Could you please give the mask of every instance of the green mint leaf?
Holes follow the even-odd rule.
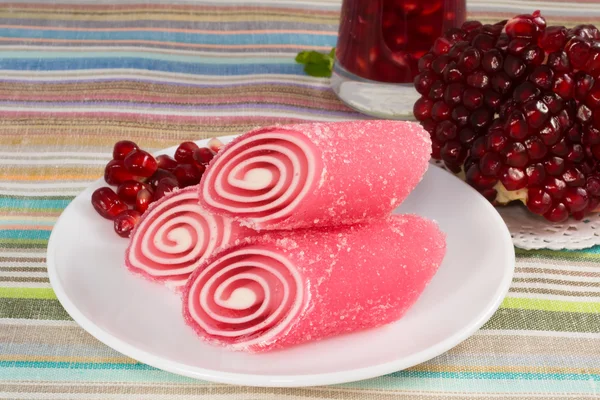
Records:
[[[304,70],[308,75],[315,77],[330,77],[331,75],[331,69],[328,63],[326,64],[321,64],[311,63],[305,65]]]
[[[310,51],[303,51],[299,53],[298,53],[295,59],[295,60],[297,63],[306,64],[308,61]]]

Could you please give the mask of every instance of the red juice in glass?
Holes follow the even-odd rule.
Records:
[[[396,95],[405,97],[401,102],[408,109],[412,109],[412,104],[418,97],[412,87],[413,78],[418,74],[417,62],[431,47],[434,41],[448,29],[461,26],[465,19],[465,0],[344,0],[342,6],[334,72],[332,79],[332,86],[340,98],[353,107],[368,114],[387,117],[404,117],[400,113],[405,112],[391,103],[394,91]],[[398,84],[390,87],[389,83],[406,84],[401,89]],[[378,82],[387,84],[374,87]]]

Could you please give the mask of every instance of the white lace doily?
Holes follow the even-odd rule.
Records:
[[[505,206],[500,206],[496,208],[509,229],[514,245],[519,248],[527,250],[540,249],[560,250],[565,249],[575,250],[587,248],[600,244],[600,213],[592,213],[580,221],[570,219],[563,223],[552,223],[539,216],[530,213],[523,204],[513,204]],[[444,169],[443,163],[436,161],[432,161],[433,164]]]

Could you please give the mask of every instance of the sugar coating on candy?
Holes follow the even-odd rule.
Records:
[[[235,350],[257,352],[286,347],[331,336],[379,326],[398,320],[416,301],[439,267],[445,254],[445,236],[439,229],[436,223],[414,215],[393,215],[386,219],[344,227],[327,227],[307,230],[285,231],[267,231],[263,235],[246,238],[239,244],[222,249],[205,261],[192,275],[183,291],[183,311],[186,321],[202,339]]]
[[[125,256],[125,264],[131,270],[155,281],[159,281],[177,291],[186,283],[189,276],[211,253],[220,247],[232,244],[239,238],[257,234],[256,232],[240,226],[229,218],[213,215],[200,206],[198,189],[194,186],[183,189],[178,189],[157,201],[150,206],[131,235],[131,241]]]
[[[398,121],[349,121],[351,122],[318,123],[278,126],[257,129],[240,136],[223,148],[211,162],[200,183],[201,202],[209,211],[239,220],[241,224],[257,229],[290,229],[304,227],[351,224],[385,216],[402,202],[420,181],[427,168],[431,150],[431,141],[428,133],[417,123]]]

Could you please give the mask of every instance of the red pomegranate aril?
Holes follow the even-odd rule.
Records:
[[[589,196],[584,188],[578,187],[572,187],[567,189],[566,193],[563,198],[565,204],[570,212],[576,212],[584,210],[588,206]]]
[[[175,190],[179,187],[177,181],[170,178],[162,178],[159,182],[154,192],[153,198],[155,202]],[[185,165],[190,165],[188,164],[182,164]]]
[[[540,66],[544,62],[546,55],[542,49],[534,45],[531,45],[526,47],[521,55],[521,57],[527,65],[534,66]]]
[[[537,163],[531,165],[526,168],[527,182],[528,186],[530,187],[542,185],[545,179],[546,175],[544,167],[541,163]]]
[[[481,159],[486,152],[487,151],[486,142],[486,138],[484,137],[477,137],[479,138],[475,139],[471,148],[471,154],[474,158],[479,159]]]
[[[499,153],[505,148],[508,143],[508,139],[504,136],[503,132],[495,132],[487,135],[487,147],[491,150]]]
[[[583,186],[585,183],[585,178],[584,174],[575,168],[570,168],[563,173],[562,178],[568,186],[572,187]]]
[[[548,108],[544,102],[536,100],[532,100],[524,104],[522,107],[528,126],[534,129],[537,129],[543,126],[548,120],[550,116]]]
[[[448,67],[451,61],[452,61],[450,57],[446,55],[444,55],[437,58],[432,62],[431,67],[432,71],[438,75],[442,75]]]
[[[491,152],[487,152],[481,159],[479,163],[479,168],[482,174],[487,176],[494,177],[498,176],[503,165],[501,158],[498,154]]]
[[[591,109],[595,109],[600,108],[600,81],[599,81],[594,84],[594,86],[589,91],[586,96],[585,102]]]
[[[547,148],[543,141],[537,137],[531,137],[525,141],[525,145],[527,149],[527,152],[530,160],[541,160],[546,156],[547,152]]]
[[[533,99],[539,96],[540,90],[533,85],[532,83],[528,82],[524,82],[515,88],[513,95],[513,100],[519,103],[524,103]]]
[[[582,137],[582,143],[588,145],[595,145],[600,144],[600,130],[597,129],[592,126],[591,126],[584,130]]]
[[[596,197],[600,196],[600,177],[596,176],[592,176],[587,179],[586,186],[586,191],[593,196],[597,196]]]
[[[128,154],[123,161],[126,169],[132,173],[139,176],[145,177],[149,177],[154,174],[158,167],[157,162],[152,155],[147,152],[143,150],[138,149]]]
[[[118,215],[114,220],[114,229],[116,233],[120,236],[125,238],[129,238],[133,230],[139,222],[141,215],[137,210],[125,210]]]
[[[444,144],[441,150],[441,157],[449,168],[456,173],[460,172],[460,167],[464,161],[466,157],[466,151],[458,141],[452,140]]]
[[[461,29],[462,30],[468,33],[477,30],[477,29],[482,27],[482,26],[481,22],[473,20],[469,20],[471,21],[467,21],[462,24]]]
[[[426,70],[430,70],[431,68],[431,64],[432,60],[436,57],[433,54],[429,53],[419,59],[418,64],[418,68],[419,72],[422,72]]]
[[[522,77],[526,71],[526,67],[524,63],[517,57],[512,55],[508,55],[505,60],[504,65],[504,71],[508,76],[508,77],[513,79]]]
[[[468,124],[469,111],[463,106],[457,106],[452,110],[451,117],[453,121],[458,125],[456,126],[462,127]]]
[[[91,197],[91,202],[95,210],[104,218],[112,220],[123,211],[127,209],[127,206],[111,188],[107,187],[102,187],[94,191]]]
[[[112,160],[105,166],[104,178],[107,184],[111,185],[116,186],[126,181],[133,180],[141,180],[142,178],[138,177],[131,172],[126,169],[123,160]]]
[[[533,22],[530,16],[518,16],[508,21],[505,27],[507,35],[512,38],[532,38],[537,36],[539,31],[539,27]]]
[[[506,123],[505,129],[510,137],[516,140],[521,140],[527,137],[528,133],[528,126],[524,116],[520,111],[516,110],[511,113]]]
[[[539,188],[529,188],[528,193],[527,202],[527,206],[530,211],[535,214],[542,215],[546,214],[552,206],[552,199],[550,195],[543,190]]]
[[[450,121],[443,121],[437,125],[435,133],[437,139],[442,143],[444,143],[449,140],[456,138],[457,134],[457,126]]]
[[[559,123],[557,118],[553,117],[546,124],[538,133],[539,136],[547,146],[553,145],[559,141],[560,137]]]
[[[414,81],[414,85],[417,91],[424,96],[428,95],[433,84],[433,83],[437,81],[437,77],[435,75],[432,71],[424,71],[415,77]]]
[[[472,165],[468,170],[466,174],[467,180],[469,182],[479,189],[491,189],[497,182],[497,178],[493,177],[488,177],[482,174],[480,170],[478,165]]]
[[[461,55],[458,62],[458,68],[466,73],[470,73],[478,68],[481,62],[481,52],[474,47],[470,47],[465,49]]]
[[[543,49],[548,53],[555,52],[561,50],[566,42],[567,34],[567,29],[562,26],[549,26],[543,33],[540,37],[538,42],[539,46]]]
[[[500,94],[494,91],[490,90],[486,90],[484,94],[484,103],[487,108],[494,110],[498,108],[501,103],[502,99]]]
[[[465,128],[460,130],[458,135],[459,137],[459,141],[464,144],[466,145],[470,145],[475,140],[477,136],[476,134],[472,129],[468,128]]]
[[[563,105],[564,103],[561,97],[554,93],[549,92],[543,94],[541,98],[548,108],[549,112],[554,115],[562,112],[566,112],[566,110],[563,110]],[[569,122],[565,122],[564,127],[569,126]],[[566,117],[570,119],[567,113]]]
[[[440,160],[441,158],[441,144],[436,141],[437,140],[432,140],[432,151],[431,156],[433,159]]]
[[[507,50],[508,53],[513,55],[520,56],[528,45],[529,45],[530,41],[529,39],[520,38],[516,38],[516,39],[511,40],[508,45]]]
[[[147,189],[142,189],[137,193],[135,207],[136,210],[143,214],[147,210],[149,206],[154,200],[154,196],[152,191]]]
[[[121,200],[130,205],[134,205],[136,201],[137,195],[138,192],[143,189],[149,189],[149,186],[147,184],[136,181],[126,181],[119,185],[117,189],[117,194]]]
[[[563,222],[568,219],[569,213],[566,206],[562,203],[558,203],[558,204],[552,207],[548,212],[544,213],[544,217],[551,222]]]
[[[549,54],[546,64],[552,69],[556,72],[571,72],[571,67],[567,53],[563,51],[560,51]]]
[[[443,97],[445,91],[446,85],[441,81],[437,81],[433,83],[429,92],[429,98],[433,100],[441,100]]]
[[[484,51],[494,48],[495,42],[494,44],[494,39],[492,36],[485,34],[477,34],[473,40],[472,44],[476,49]]]
[[[559,157],[552,157],[550,158],[544,162],[544,166],[546,171],[549,175],[557,176],[563,173],[565,166],[564,159],[563,159]]]
[[[568,160],[573,163],[579,163],[583,160],[585,155],[583,147],[579,144],[574,144],[571,150],[568,152],[567,157]]]
[[[463,80],[463,74],[458,68],[456,63],[454,62],[450,62],[444,71],[443,74],[444,81],[448,83],[459,82]]]
[[[581,123],[586,123],[590,121],[593,115],[592,110],[589,109],[586,105],[582,104],[578,107],[576,115],[576,120]]]
[[[591,45],[587,42],[581,39],[573,38],[567,45],[565,49],[568,55],[571,65],[576,69],[580,69],[586,66],[588,60],[590,56],[591,50]]]
[[[547,66],[543,65],[536,68],[529,76],[528,80],[538,87],[542,89],[549,90],[553,87],[554,79],[554,72]]]
[[[504,152],[506,159],[506,164],[513,167],[517,167],[522,168],[526,166],[528,162],[528,158],[526,148],[521,142],[515,142],[509,145],[508,145]]]
[[[433,105],[432,109],[431,114],[433,120],[436,121],[441,121],[446,120],[449,118],[451,111],[450,107],[445,103],[442,101],[438,101]]]
[[[420,97],[415,103],[413,107],[413,112],[417,120],[422,121],[426,119],[431,117],[431,110],[433,105],[433,101],[424,97]]]
[[[484,108],[479,108],[472,113],[469,119],[470,125],[476,130],[481,130],[489,125],[491,121],[492,115],[490,111]]]
[[[176,177],[175,176],[172,172],[162,169],[157,169],[155,173],[149,178],[145,181],[152,189],[156,188],[160,180],[164,178],[170,178],[176,181]]]
[[[480,89],[485,89],[490,86],[490,81],[488,76],[482,71],[476,71],[467,76],[466,82],[469,86]]]
[[[450,49],[451,45],[450,41],[446,38],[442,37],[440,37],[435,40],[432,49],[433,54],[437,56],[448,53]]]
[[[500,181],[507,190],[512,191],[521,189],[526,187],[528,180],[525,174],[522,169],[518,168],[510,167],[504,167],[500,173]]]
[[[553,91],[564,99],[569,99],[573,98],[574,93],[575,85],[573,80],[569,74],[560,74],[556,75],[553,87]]]
[[[187,141],[180,144],[176,150],[174,157],[177,162],[182,163],[193,163],[193,152],[199,148],[194,142]]]
[[[463,84],[457,83],[450,83],[446,88],[444,95],[444,101],[449,105],[453,106],[459,104],[461,101],[462,95],[465,89]],[[415,104],[415,108],[418,102],[425,98],[421,98]]]
[[[479,108],[483,103],[484,99],[484,95],[480,90],[473,88],[467,88],[463,94],[463,103],[466,108],[470,110],[475,110]]]
[[[224,145],[218,138],[214,137],[212,138],[211,138],[207,144],[207,146],[212,152],[216,154],[217,153],[221,150]]]
[[[132,141],[126,140],[116,142],[113,148],[113,160],[122,160],[130,153],[135,150],[139,149],[138,145]]]
[[[158,169],[164,169],[162,170],[172,171],[177,167],[178,163],[176,160],[171,157],[167,155],[160,155],[156,157],[156,158]]]
[[[569,153],[569,148],[565,138],[560,139],[555,145],[552,146],[550,150],[552,154],[556,156],[563,157],[567,156]]]
[[[174,170],[174,174],[177,179],[178,185],[182,188],[198,184],[202,176],[204,169],[201,170],[199,167],[191,164],[181,164]]]
[[[566,192],[567,187],[564,181],[560,179],[553,177],[549,177],[544,184],[544,189],[553,199],[557,199],[561,200]]]
[[[501,94],[507,94],[512,85],[512,80],[507,74],[503,72],[499,72],[492,77],[491,84],[493,89]]]
[[[481,65],[484,71],[488,73],[494,73],[498,71],[502,68],[503,62],[503,57],[500,51],[496,49],[494,49],[486,52],[482,58]]]

